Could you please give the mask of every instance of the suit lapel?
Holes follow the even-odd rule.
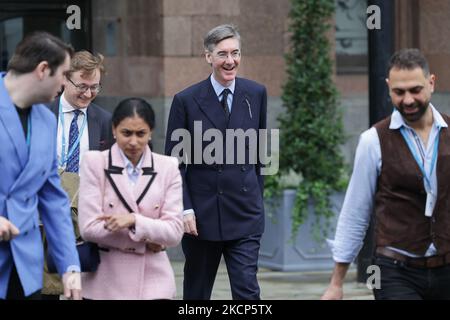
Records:
[[[154,169],[154,164],[153,157],[152,153],[148,147],[147,147],[144,155],[144,159],[142,167],[143,172],[141,176],[140,176],[134,189],[134,194],[138,205],[146,195],[157,174]]]
[[[124,163],[119,151],[119,147],[115,143],[111,148],[109,154],[108,168],[105,171],[106,176],[111,185],[122,203],[126,208],[130,212],[137,212],[137,207],[135,199],[130,189],[131,189],[128,183],[126,173],[124,169]]]
[[[22,169],[24,167],[27,161],[28,157],[28,152],[25,138],[19,116],[11,99],[4,85],[4,80],[2,75],[0,75],[0,119],[3,123],[4,128],[10,137],[10,141],[14,144]]]
[[[37,104],[32,109],[30,114],[31,120],[31,134],[30,147],[27,167],[29,165],[31,166],[35,165],[33,159],[36,159],[36,156],[39,156],[39,150],[41,146],[42,140],[51,138],[43,136],[43,133],[48,132],[48,128],[47,130],[45,121],[42,121]],[[25,171],[28,169],[26,168],[23,170]],[[53,152],[57,152],[54,149]],[[45,106],[40,106],[43,107]]]
[[[92,104],[90,104],[87,109],[87,114],[89,142],[89,150],[99,150],[100,148],[100,134],[101,126],[98,120],[97,114],[94,108],[91,108]]]
[[[216,94],[213,88],[209,78],[203,81],[199,96],[194,98],[198,104],[201,110],[205,115],[213,124],[216,128],[224,132],[227,126],[227,120],[221,106]]]
[[[248,100],[246,92],[242,86],[241,86],[238,78],[236,78],[235,89],[231,111],[230,120],[227,128],[234,129],[243,128],[243,122],[246,117],[250,117],[249,108],[251,108],[247,104]],[[247,103],[246,101],[247,98]]]
[[[58,120],[58,124],[59,122],[59,109],[60,97],[59,97],[53,101],[49,104],[48,105],[49,109],[53,112]]]

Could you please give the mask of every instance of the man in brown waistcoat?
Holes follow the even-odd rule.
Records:
[[[449,117],[438,112],[430,102],[435,84],[435,76],[430,73],[427,61],[418,49],[403,49],[393,55],[389,63],[387,84],[392,102],[395,108],[391,116],[379,122],[362,134],[356,151],[354,169],[341,212],[332,247],[335,267],[330,284],[321,299],[343,299],[343,280],[351,262],[355,259],[362,245],[372,212],[375,216],[375,238],[376,248],[370,281],[376,299],[450,299],[450,216],[448,203],[450,174],[450,144]]]

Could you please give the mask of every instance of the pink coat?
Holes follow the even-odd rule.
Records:
[[[104,222],[95,219],[100,215],[129,212],[119,198],[105,174],[105,169],[109,169],[108,160],[109,151],[90,151],[85,154],[81,165],[79,203],[79,221],[80,233],[85,240],[98,243],[100,247],[109,249],[108,253],[100,250],[101,262],[96,273],[82,273],[82,296],[91,299],[171,299],[175,297],[176,289],[174,273],[165,250],[156,254],[146,248],[146,241],[168,246],[176,246],[181,240],[183,233],[182,210],[182,184],[177,159],[153,153],[147,147],[142,167],[153,167],[153,173],[146,175],[141,175],[133,189],[129,184],[126,170],[110,175],[124,199],[136,216],[135,231],[123,230],[112,233],[104,229]],[[112,166],[123,168],[125,164],[115,143],[111,150]],[[136,202],[142,195],[144,195],[138,206]],[[147,191],[145,187],[153,180]]]

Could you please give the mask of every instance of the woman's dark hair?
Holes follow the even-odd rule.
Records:
[[[122,120],[126,118],[131,117],[137,116],[144,120],[149,126],[152,131],[155,126],[155,114],[153,109],[149,103],[143,99],[135,97],[131,97],[123,100],[118,104],[113,113],[112,118],[112,123],[114,127],[117,127]]]

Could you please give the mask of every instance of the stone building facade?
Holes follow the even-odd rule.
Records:
[[[112,108],[119,97],[136,95],[148,98],[157,111],[158,123],[156,134],[156,150],[162,150],[166,121],[173,95],[184,88],[207,77],[211,71],[203,57],[202,39],[206,31],[219,24],[232,23],[238,26],[242,37],[242,60],[239,75],[262,83],[268,88],[269,102],[268,107],[270,128],[277,127],[276,116],[282,111],[281,102],[282,85],[286,77],[284,59],[289,43],[288,24],[289,0],[270,1],[266,0],[229,0],[225,1],[211,0],[134,0],[130,1],[116,0],[93,0],[92,5],[92,50],[106,53],[109,72],[104,82],[105,89],[100,98],[107,108]],[[444,111],[450,111],[449,93],[450,89],[450,72],[446,72],[446,66],[450,58],[450,43],[446,38],[450,30],[450,0],[395,0],[395,45],[397,49],[403,47],[418,47],[425,53],[430,62],[431,71],[437,74],[437,91],[433,98],[434,104]],[[358,72],[339,71],[338,65],[335,79],[341,99],[347,139],[343,149],[347,161],[351,167],[359,134],[368,127],[368,73],[367,66]],[[330,38],[335,49],[336,30],[330,30]],[[110,39],[115,40],[114,50],[108,49]],[[363,0],[345,1],[349,7]]]
[[[203,56],[202,38],[210,28],[223,23],[234,23],[241,31],[243,56],[239,75],[263,83],[268,89],[269,127],[277,127],[277,115],[282,112],[281,101],[282,85],[286,78],[284,56],[289,44],[288,24],[289,0],[77,0],[49,0],[36,2],[24,0],[0,0],[0,68],[4,69],[10,51],[25,32],[37,29],[47,29],[70,40],[77,49],[85,48],[105,54],[108,72],[103,82],[103,89],[97,102],[111,111],[122,97],[143,96],[151,102],[157,112],[157,125],[155,137],[155,149],[162,152],[167,115],[173,95],[184,88],[207,77],[211,71]],[[367,4],[365,0],[336,0],[335,28],[330,33],[336,64],[335,81],[340,94],[347,137],[343,150],[347,161],[351,166],[358,136],[369,125],[368,106],[367,34],[364,21]],[[450,57],[450,42],[446,40],[450,30],[450,0],[395,0],[395,47],[419,47],[429,59],[431,70],[437,74],[437,90],[432,101],[443,111],[450,111],[448,95],[450,88],[450,74],[446,67]],[[82,30],[69,32],[65,28],[66,8],[72,4],[81,7]],[[341,61],[350,62],[350,67],[341,65]],[[15,32],[21,22],[22,33]],[[352,68],[353,61],[363,62]],[[345,52],[356,55],[345,57]],[[25,18],[35,16],[34,21]]]

